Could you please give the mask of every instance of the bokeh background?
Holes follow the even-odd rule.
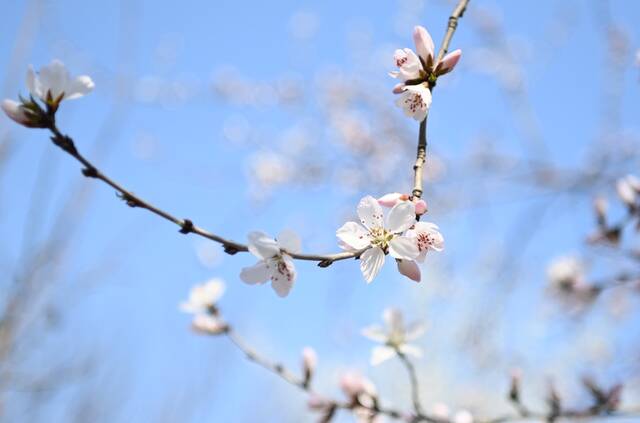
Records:
[[[588,302],[562,297],[548,287],[546,265],[557,256],[579,255],[595,280],[638,268],[638,261],[626,253],[639,245],[631,229],[617,247],[586,244],[595,227],[592,201],[598,194],[610,199],[613,221],[626,213],[615,194],[615,180],[638,169],[640,146],[638,58],[640,3],[622,0],[497,2],[473,0],[451,44],[464,52],[457,69],[439,81],[429,119],[429,156],[425,197],[429,205],[427,220],[438,223],[446,239],[446,251],[428,256],[420,286],[398,275],[390,260],[374,283],[365,285],[356,262],[345,261],[321,270],[312,263],[298,262],[299,277],[289,297],[280,300],[268,286],[247,286],[238,279],[240,268],[255,262],[249,254],[225,255],[219,245],[179,234],[175,227],[143,211],[126,207],[109,188],[82,178],[77,164],[54,147],[43,130],[27,130],[0,116],[0,263],[1,269],[0,420],[10,422],[314,422],[303,394],[248,361],[223,338],[200,336],[189,330],[190,318],[177,309],[192,285],[218,276],[228,284],[221,306],[224,316],[256,351],[298,370],[303,346],[312,346],[321,358],[315,383],[318,390],[339,397],[338,379],[344,371],[356,368],[376,383],[384,403],[410,409],[409,385],[399,362],[391,361],[373,369],[367,364],[372,343],[360,335],[361,328],[378,321],[385,307],[400,307],[409,320],[425,320],[429,330],[420,341],[425,357],[416,363],[426,406],[442,403],[488,418],[510,409],[505,397],[512,369],[521,369],[525,401],[543,409],[550,379],[568,404],[582,405],[589,399],[579,379],[589,375],[604,386],[624,383],[623,406],[640,406],[640,321],[638,289],[633,283],[605,291]],[[3,2],[0,18],[0,79],[3,98],[26,94],[24,76],[29,63],[37,68],[58,57],[76,74],[90,74],[97,85],[91,96],[64,103],[58,115],[59,126],[109,175],[157,205],[224,236],[242,241],[256,228],[274,234],[287,227],[301,234],[305,252],[336,252],[335,229],[353,216],[360,196],[409,191],[418,125],[394,107],[391,55],[396,47],[412,47],[411,30],[417,23],[427,27],[439,45],[453,4],[446,1],[339,2],[283,1],[168,2],[136,0],[106,2],[27,0]]]

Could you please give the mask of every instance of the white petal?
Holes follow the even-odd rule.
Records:
[[[301,251],[301,242],[299,237],[294,231],[290,230],[284,230],[280,232],[277,238],[277,242],[280,247],[292,253],[296,253]]]
[[[75,99],[83,96],[87,94],[92,91],[95,85],[91,78],[88,76],[85,75],[77,77],[73,80],[68,83],[65,89],[65,99]]]
[[[272,283],[272,287],[279,297],[284,297],[288,295],[295,281],[296,276],[296,272],[293,260],[289,255],[285,255],[280,259],[274,262],[275,264],[270,266],[271,273],[270,275]]]
[[[385,256],[384,252],[378,247],[374,247],[369,249],[362,253],[360,257],[360,267],[364,277],[368,284],[371,282],[379,272],[383,264],[384,264]]]
[[[361,334],[366,337],[374,341],[382,343],[386,343],[388,338],[384,328],[378,325],[374,325],[366,327],[362,330]]]
[[[253,231],[248,236],[249,242],[248,249],[252,254],[260,259],[268,259],[280,254],[280,249],[277,242],[266,234],[259,231]]]
[[[405,231],[415,224],[415,204],[409,201],[401,201],[394,206],[388,214],[386,227],[390,232],[397,233],[401,233]]]
[[[416,282],[421,282],[421,272],[419,267],[415,261],[411,260],[398,260],[397,265],[399,272],[403,275]]]
[[[39,73],[38,78],[42,87],[42,94],[46,97],[49,90],[54,99],[64,92],[68,84],[69,78],[68,71],[62,62],[58,60],[53,60],[50,64],[42,68]]]
[[[253,266],[243,268],[240,274],[241,280],[249,284],[264,283],[270,278],[271,274],[269,267],[265,261],[260,261]]]
[[[417,358],[421,358],[422,356],[422,351],[419,347],[407,344],[403,344],[398,347],[399,351],[406,355],[411,355]]]
[[[419,257],[420,251],[416,243],[415,239],[402,236],[395,236],[389,243],[389,253],[392,257],[405,260],[414,260]]]
[[[336,231],[337,238],[342,242],[341,246],[346,246],[346,249],[360,250],[366,247],[370,244],[370,239],[368,231],[364,229],[361,225],[355,222],[348,222]]]
[[[416,339],[423,335],[426,329],[424,324],[421,322],[414,322],[408,326],[406,330],[405,338],[407,341],[411,341]]]
[[[377,346],[372,349],[372,352],[370,362],[371,366],[376,366],[387,360],[391,358],[396,354],[395,350],[391,347],[387,346]]]
[[[357,213],[362,224],[368,229],[383,227],[383,212],[381,207],[378,203],[376,199],[371,196],[366,196],[360,200],[357,209]]]
[[[9,99],[5,99],[0,106],[7,116],[16,122],[23,125],[28,126],[29,122],[29,118],[22,107],[21,103]]]
[[[404,334],[404,323],[403,316],[400,310],[393,308],[389,308],[384,310],[383,315],[383,319],[389,329],[390,333],[400,333]]]
[[[400,202],[408,199],[408,195],[395,192],[396,193],[388,193],[377,199],[378,203],[382,206],[391,208]]]
[[[224,294],[225,288],[224,282],[218,278],[214,278],[206,282],[203,286],[203,293],[206,299],[209,304],[215,304],[222,296]]]
[[[33,66],[30,65],[27,71],[26,79],[26,83],[31,95],[37,98],[43,98],[44,96],[40,88],[35,71],[34,72]]]
[[[433,63],[434,57],[435,47],[432,39],[429,33],[424,27],[420,26],[416,26],[414,29],[414,42],[418,53],[428,66]]]

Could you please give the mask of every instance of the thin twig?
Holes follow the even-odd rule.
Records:
[[[192,233],[221,244],[228,254],[248,251],[247,245],[221,237],[194,224],[192,220],[179,218],[143,199],[108,176],[101,171],[78,151],[73,140],[68,136],[62,134],[57,127],[55,122],[51,122],[49,129],[53,133],[52,141],[59,147],[83,165],[83,175],[103,182],[117,191],[120,198],[129,206],[144,209],[180,227],[180,232],[185,234]],[[326,267],[337,261],[359,257],[367,248],[355,251],[349,251],[325,255],[296,253],[283,250],[281,251],[298,260],[317,261],[319,267]]]
[[[414,166],[414,183],[412,193],[413,199],[420,199],[423,193],[423,170],[426,159],[427,140],[426,129],[428,113],[420,124],[416,160]],[[440,61],[448,51],[450,43],[455,32],[459,21],[467,7],[470,0],[460,0],[449,18],[446,32],[437,56],[436,63]],[[432,92],[436,84],[430,84],[429,88]]]
[[[420,401],[420,394],[419,385],[415,368],[413,364],[406,355],[401,352],[397,350],[397,354],[399,358],[407,370],[409,376],[411,387],[411,392],[413,407],[416,415],[420,416],[424,415]]]

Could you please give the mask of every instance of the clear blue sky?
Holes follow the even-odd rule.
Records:
[[[477,70],[492,60],[475,25],[465,16],[451,46],[464,50],[460,67],[436,89],[429,127],[430,144],[451,166],[441,185],[426,188],[432,219],[442,227],[448,249],[426,261],[421,286],[400,278],[389,260],[378,280],[367,287],[354,262],[343,262],[321,271],[309,263],[298,263],[299,278],[289,298],[279,299],[269,287],[245,286],[238,278],[240,268],[255,261],[250,255],[221,256],[213,268],[200,264],[195,252],[203,243],[149,214],[126,208],[107,187],[91,184],[91,200],[50,294],[61,307],[61,324],[42,339],[42,350],[69,364],[91,355],[96,368],[87,384],[71,384],[54,397],[36,421],[67,421],[65,413],[80,392],[103,399],[113,415],[103,416],[107,421],[247,421],[296,422],[306,418],[303,395],[246,361],[223,339],[200,338],[188,330],[189,318],[176,309],[192,285],[217,276],[227,281],[227,292],[221,305],[225,315],[258,350],[297,369],[300,349],[312,345],[320,354],[320,388],[334,394],[340,368],[356,366],[379,382],[382,395],[407,407],[409,398],[400,391],[405,379],[388,378],[402,369],[394,363],[373,370],[367,365],[370,343],[359,335],[360,328],[378,319],[385,306],[401,306],[409,317],[427,320],[431,329],[423,340],[427,358],[419,364],[424,380],[437,381],[424,393],[428,404],[441,399],[467,407],[477,405],[478,388],[484,380],[504,390],[506,370],[515,365],[578,376],[583,369],[598,367],[596,374],[608,382],[630,374],[631,362],[623,360],[602,364],[574,355],[578,345],[602,341],[612,354],[625,356],[638,341],[637,336],[616,336],[633,327],[627,320],[611,332],[609,316],[602,309],[578,323],[560,318],[544,298],[544,264],[554,255],[581,250],[581,242],[590,229],[589,197],[541,196],[538,190],[470,179],[458,163],[484,134],[493,139],[498,150],[519,157],[526,155],[510,106],[495,80]],[[303,188],[278,188],[267,202],[250,197],[247,156],[281,144],[282,132],[299,121],[323,119],[313,99],[288,109],[229,104],[213,95],[210,82],[220,69],[231,66],[245,79],[263,83],[293,74],[313,95],[320,74],[336,69],[367,81],[375,96],[394,102],[387,66],[378,58],[398,47],[410,47],[412,25],[424,24],[439,44],[451,5],[432,1],[372,2],[306,1],[258,2],[167,2],[149,1],[95,2],[66,0],[6,2],[0,19],[0,77],[4,98],[26,93],[23,74],[29,64],[39,67],[58,57],[75,73],[92,75],[97,89],[88,97],[63,104],[58,123],[103,170],[145,198],[224,236],[243,241],[249,230],[261,229],[275,235],[285,227],[300,233],[305,251],[336,252],[334,233],[363,194],[380,195],[384,192],[349,192],[330,182]],[[601,13],[597,2],[565,1],[473,2],[497,12],[525,70],[528,92],[552,161],[572,167],[583,161],[587,147],[603,128],[603,86],[615,86],[606,66]],[[44,132],[19,128],[1,116],[0,135],[9,130],[17,144],[1,175],[0,250],[5,275],[20,271],[20,253],[43,238],[80,175],[78,166],[51,145]],[[465,349],[465,330],[476,314],[484,315],[496,297],[503,308],[489,329],[497,362],[473,360]],[[638,69],[628,60],[623,74],[621,127],[632,136],[639,132]],[[639,2],[610,1],[611,18],[627,31],[630,52],[639,48]],[[489,253],[523,257],[517,272],[518,286],[503,300],[504,282],[487,279],[497,258]],[[450,210],[435,200],[438,194],[455,192],[477,199],[487,193],[486,206]],[[45,188],[33,241],[22,235],[33,190],[44,182]],[[223,128],[240,115],[258,135],[254,142],[234,143],[225,138]],[[511,231],[518,221],[535,225],[540,216],[540,233],[525,245]],[[143,82],[159,81],[169,99],[146,102]],[[405,157],[407,172],[388,188],[409,190],[411,157]],[[22,19],[41,7],[37,27],[21,26]],[[316,148],[330,158],[333,145],[319,134]],[[40,353],[28,359],[34,369],[44,368],[49,355]],[[589,333],[609,333],[609,338],[593,340]],[[408,130],[418,132],[412,121],[405,121]]]

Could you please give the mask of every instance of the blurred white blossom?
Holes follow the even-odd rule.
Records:
[[[43,67],[40,71],[36,73],[31,65],[27,73],[27,86],[31,94],[36,97],[47,103],[57,104],[64,99],[76,99],[92,91],[94,87],[94,83],[90,77],[85,75],[71,78],[68,71],[62,62],[58,60],[54,60],[48,65]]]
[[[401,354],[412,355],[416,357],[422,357],[422,352],[420,348],[407,343],[420,337],[424,333],[425,329],[424,325],[418,321],[406,326],[405,325],[402,313],[396,309],[390,308],[383,311],[383,318],[386,328],[378,325],[373,325],[363,329],[362,334],[369,339],[382,343],[384,345],[373,347],[370,363],[375,366],[391,358],[397,354]]]

